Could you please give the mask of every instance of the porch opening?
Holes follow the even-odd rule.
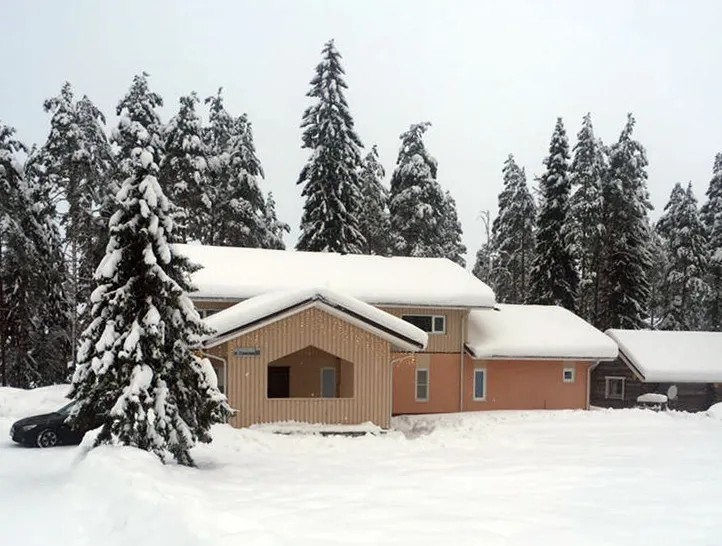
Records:
[[[282,398],[352,398],[354,394],[354,364],[348,361],[313,346],[309,346],[269,363],[267,369],[267,397],[275,399]]]

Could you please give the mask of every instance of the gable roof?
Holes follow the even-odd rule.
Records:
[[[198,289],[190,295],[194,299],[247,299],[272,291],[315,288],[319,287],[346,294],[367,303],[378,305],[434,306],[441,307],[491,307],[495,304],[493,291],[464,268],[447,259],[435,258],[391,257],[326,253],[193,245],[175,245],[175,249],[203,268],[192,274],[192,283]]]
[[[618,344],[622,360],[645,382],[689,382],[693,383],[722,382],[722,332],[655,331],[649,330],[628,330],[610,329],[605,333]]]
[[[575,314],[559,306],[499,304],[495,310],[472,310],[469,315],[467,327],[467,349],[474,359],[540,359],[591,360],[612,360],[617,357],[617,345],[600,331]]]
[[[205,323],[216,332],[204,340],[203,346],[213,347],[227,340],[312,307],[318,307],[384,339],[404,350],[415,351],[422,350],[427,346],[428,337],[426,333],[406,321],[354,298],[325,289],[303,289],[272,292],[245,300],[206,318]]]

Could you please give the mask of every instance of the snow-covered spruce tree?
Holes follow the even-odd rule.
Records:
[[[366,253],[380,255],[388,255],[390,251],[390,230],[388,206],[388,192],[383,185],[383,180],[386,172],[380,163],[376,144],[363,160],[360,173],[361,195],[362,201],[359,219],[360,223],[360,229],[367,242]]]
[[[156,178],[158,170],[150,133],[139,123],[133,125],[137,145],[124,160],[124,169],[130,174],[123,183],[116,198],[117,207],[109,222],[110,236],[106,255],[95,274],[98,284],[92,295],[92,321],[83,335],[70,396],[79,402],[71,415],[76,427],[84,428],[94,423],[98,414],[105,415],[103,425],[94,445],[108,443],[132,446],[152,452],[166,462],[171,456],[184,465],[193,465],[189,451],[197,441],[210,442],[210,425],[223,421],[230,412],[226,400],[217,387],[215,374],[209,362],[194,353],[207,330],[186,293],[191,290],[189,274],[194,268],[186,259],[176,253],[170,244],[176,240],[170,205]]]
[[[537,224],[535,255],[530,275],[530,303],[559,305],[574,311],[578,278],[568,241],[569,225],[569,202],[571,187],[568,170],[569,150],[566,134],[561,118],[558,118],[549,148],[549,155],[545,160],[546,170],[540,180],[541,201]]]
[[[58,231],[52,220],[53,209],[49,200],[50,191],[27,183],[15,154],[25,151],[25,147],[13,138],[14,130],[0,123],[0,377],[2,384],[23,387],[43,385],[61,381],[65,378],[68,347],[66,335],[67,321],[67,301],[63,291],[64,271]]]
[[[475,256],[475,262],[472,271],[473,275],[489,285],[496,292],[492,270],[492,266],[495,260],[493,253],[494,243],[492,236],[492,224],[490,210],[482,210],[479,215],[483,225],[485,238]]]
[[[72,89],[69,83],[65,83],[59,95],[45,101],[44,106],[46,111],[51,113],[51,128],[48,138],[42,147],[30,156],[26,169],[30,185],[49,187],[54,198],[51,204],[54,210],[57,202],[64,203],[58,208],[60,225],[63,229],[65,262],[68,276],[66,290],[70,304],[71,330],[69,334],[71,346],[75,347],[83,315],[83,306],[89,297],[93,271],[100,259],[96,248],[101,237],[100,201],[112,164],[112,152],[103,128],[104,116],[86,96],[78,102],[74,100]]]
[[[666,297],[667,293],[666,277],[669,266],[669,262],[664,242],[656,229],[650,230],[650,237],[648,243],[648,251],[651,265],[648,279],[650,287],[650,293],[648,301],[647,319],[649,328],[656,330],[659,329],[665,314]]]
[[[208,150],[203,138],[203,130],[201,120],[195,108],[199,101],[196,93],[192,92],[188,96],[180,97],[180,112],[170,120],[163,130],[164,144],[164,155],[160,165],[158,180],[170,200],[176,207],[175,223],[178,237],[184,242],[191,241],[202,241],[204,233],[215,220],[211,215],[212,196],[210,192],[211,188],[208,173]]]
[[[275,201],[272,192],[269,192],[266,201],[266,206],[265,223],[267,230],[267,238],[262,246],[264,248],[282,250],[286,249],[283,240],[284,234],[290,232],[290,226],[287,224],[278,220],[275,208]]]
[[[570,200],[570,237],[579,277],[579,285],[575,307],[578,314],[593,324],[598,324],[599,304],[599,285],[604,227],[602,219],[603,206],[602,193],[602,179],[605,169],[605,157],[603,144],[595,138],[590,113],[583,117],[582,127],[578,134],[570,170],[571,187],[576,188]]]
[[[211,215],[214,219],[201,241],[207,244],[267,248],[285,248],[281,235],[291,229],[285,224],[278,221],[274,210],[267,209],[276,205],[266,203],[258,182],[264,175],[260,161],[256,154],[251,124],[245,114],[234,119],[225,109],[220,88],[216,96],[207,97],[206,101],[210,106],[210,123],[204,134],[209,147]]]
[[[685,191],[678,182],[673,189],[668,203],[656,226],[658,232],[662,238],[667,255],[668,267],[665,273],[663,316],[658,328],[670,330],[696,330],[701,328],[704,322],[703,301],[706,300],[707,288],[704,278],[707,261],[707,247],[704,228],[697,207],[697,202],[690,183]]]
[[[423,136],[430,125],[429,121],[413,125],[399,137],[402,142],[397,161],[397,166],[392,175],[389,204],[393,254],[403,256],[436,257],[443,256],[440,240],[440,232],[442,231],[445,200],[444,194],[436,180],[437,170],[437,162],[424,147]]]
[[[706,279],[709,291],[705,307],[705,320],[704,325],[707,330],[722,331],[722,153],[716,155],[713,168],[713,176],[710,182],[706,193],[707,199],[701,210],[701,217],[705,226],[708,239],[709,261]]]
[[[302,195],[305,199],[297,249],[308,251],[324,251],[344,253],[363,253],[368,245],[361,231],[359,218],[362,199],[359,176],[361,142],[355,131],[353,122],[344,93],[347,86],[343,78],[345,73],[341,65],[341,57],[332,40],[323,45],[322,59],[316,68],[316,73],[310,83],[311,88],[307,95],[315,101],[304,113],[301,125],[303,132],[303,148],[311,150],[311,156],[299,175],[298,184],[303,185]]]
[[[462,236],[463,234],[457,211],[456,202],[448,189],[444,194],[440,231],[439,230],[440,246],[439,257],[444,257],[464,267],[467,265],[464,256],[467,250],[466,246],[462,242]]]
[[[627,122],[617,142],[611,146],[609,154],[609,167],[603,181],[604,223],[604,240],[602,274],[600,281],[601,295],[599,329],[616,328],[638,329],[646,327],[648,303],[650,294],[649,273],[650,268],[649,241],[651,229],[647,212],[651,209],[646,183],[647,177],[646,169],[647,163],[645,148],[632,137],[635,120],[629,113]]]
[[[536,206],[528,187],[524,170],[518,167],[511,153],[503,165],[503,188],[498,197],[498,206],[499,212],[492,225],[492,238],[494,242],[494,260],[492,273],[497,301],[504,303],[525,303],[529,298],[529,270],[533,261]]]

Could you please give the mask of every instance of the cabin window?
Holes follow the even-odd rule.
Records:
[[[435,334],[442,334],[446,333],[446,315],[408,315],[401,315],[403,320],[412,324],[425,332]]]
[[[615,399],[624,400],[625,382],[625,377],[605,376],[605,399]]]
[[[486,397],[486,368],[474,368],[473,389],[473,397],[474,401],[484,401]]]
[[[571,367],[565,367],[563,370],[563,382],[567,383],[571,383],[575,382],[575,368]]]
[[[425,402],[429,400],[429,372],[428,368],[416,368],[416,401],[421,402]]]

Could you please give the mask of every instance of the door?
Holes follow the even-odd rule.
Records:
[[[286,366],[274,366],[268,367],[267,398],[290,398],[290,367]]]
[[[337,386],[336,369],[334,368],[326,367],[321,369],[321,396],[325,398],[336,398]]]

